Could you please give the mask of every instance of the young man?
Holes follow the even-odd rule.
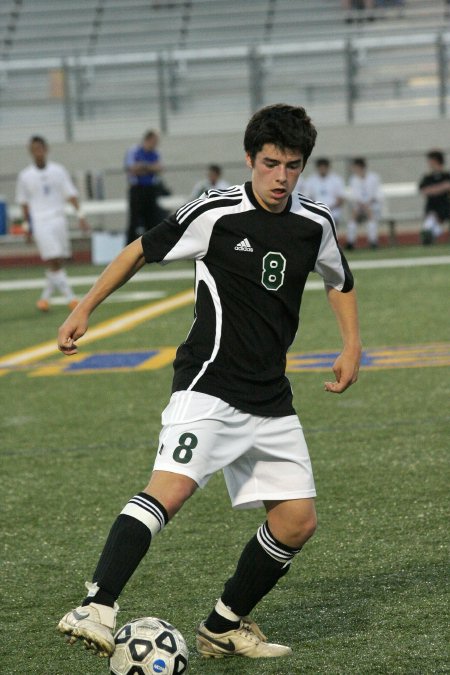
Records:
[[[160,175],[162,171],[161,157],[158,150],[159,136],[155,131],[151,130],[145,133],[141,143],[130,148],[125,155],[124,167],[127,175],[129,186],[129,220],[127,236],[127,243],[131,243],[146,231],[157,225],[167,213],[158,205],[157,198],[162,194]]]
[[[46,312],[50,309],[50,299],[55,290],[59,290],[66,298],[69,308],[72,309],[78,304],[63,266],[64,260],[71,257],[71,248],[65,212],[66,201],[70,202],[77,213],[79,226],[83,230],[88,230],[88,225],[79,204],[77,191],[67,171],[62,165],[48,161],[48,145],[44,138],[34,135],[30,140],[28,148],[34,162],[19,173],[16,190],[16,202],[21,205],[24,219],[28,223],[42,259],[47,265],[46,277],[47,281],[40,299],[36,302],[39,310]]]
[[[368,243],[370,248],[375,249],[378,247],[378,223],[381,216],[383,198],[380,179],[378,174],[368,170],[365,158],[355,158],[352,163],[352,174],[349,183],[352,214],[347,227],[347,237],[346,250],[354,250],[357,236],[357,225],[365,223],[366,227]]]
[[[316,170],[305,182],[305,194],[314,201],[320,202],[329,207],[337,228],[341,219],[342,209],[345,199],[345,187],[343,179],[331,169],[331,164],[329,158],[318,158],[315,163]]]
[[[197,648],[204,657],[245,656],[252,658],[282,656],[291,653],[290,647],[268,643],[256,624],[247,615],[289,570],[292,560],[316,529],[315,488],[306,442],[292,403],[292,391],[285,374],[287,351],[297,332],[302,294],[309,272],[315,271],[321,275],[343,339],[344,349],[334,364],[335,382],[325,382],[325,391],[340,393],[356,381],[361,351],[353,279],[337,243],[334,225],[328,208],[292,192],[315,143],[316,131],[304,109],[281,104],[262,109],[251,118],[245,133],[246,165],[251,169],[252,181],[210,194],[188,204],[127,248],[111,263],[58,332],[58,348],[68,356],[77,352],[77,341],[87,331],[90,312],[146,262],[169,262],[182,259],[196,260],[196,318],[188,336],[177,351],[172,397],[162,416],[163,426],[153,473],[146,488],[128,502],[113,525],[82,605],[64,616],[58,628],[73,640],[84,639],[104,655],[114,652],[113,629],[118,608],[116,600],[155,537],[199,486],[203,488],[212,474],[222,468],[233,507],[265,506],[267,518],[242,551],[235,571],[210,615],[197,629]]]
[[[425,207],[425,217],[422,228],[422,244],[427,245],[432,244],[435,239],[442,233],[442,227],[446,220],[450,220],[450,173],[445,170],[445,157],[441,150],[431,150],[427,155],[428,165],[431,172],[422,177],[419,185],[419,189],[426,198]]]

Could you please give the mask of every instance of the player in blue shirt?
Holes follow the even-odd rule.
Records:
[[[145,133],[141,143],[130,148],[125,155],[124,167],[128,177],[129,189],[129,221],[127,235],[127,243],[130,243],[140,236],[147,230],[160,223],[166,214],[158,205],[157,198],[161,193],[161,187],[160,174],[162,170],[161,157],[157,149],[159,142],[159,136],[155,131],[151,130]]]

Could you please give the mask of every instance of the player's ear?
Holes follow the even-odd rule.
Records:
[[[253,160],[249,153],[246,153],[245,158],[246,164],[248,168],[252,169],[253,167]]]

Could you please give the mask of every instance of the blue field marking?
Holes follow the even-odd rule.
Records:
[[[168,346],[149,350],[89,353],[75,355],[74,360],[68,363],[65,356],[48,364],[41,364],[36,368],[30,369],[29,375],[33,377],[68,374],[86,374],[117,372],[131,372],[147,370],[158,370],[172,364],[176,354],[176,348]],[[446,343],[430,343],[423,345],[414,345],[385,347],[363,350],[361,362],[361,369],[366,371],[399,368],[412,368],[450,366],[450,342]],[[330,371],[340,351],[327,351],[301,352],[288,353],[286,369],[288,373]]]
[[[430,343],[425,345],[412,345],[387,347],[372,349],[365,349],[362,354],[361,365],[362,370],[372,370],[399,368],[413,368],[439,366],[450,366],[450,343]],[[311,371],[330,370],[340,352],[324,352],[300,353],[288,353],[287,366],[287,372]]]
[[[150,351],[128,352],[116,352],[92,354],[81,360],[74,363],[70,364],[64,368],[64,372],[68,372],[84,370],[88,370],[92,371],[99,370],[122,369],[130,370],[139,366],[160,352],[158,350]]]

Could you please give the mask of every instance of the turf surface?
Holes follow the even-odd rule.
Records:
[[[181,630],[190,646],[192,675],[395,674],[449,673],[445,588],[448,538],[446,456],[449,434],[448,398],[449,392],[448,367],[363,371],[357,385],[340,397],[323,393],[322,384],[328,373],[294,373],[290,377],[312,456],[318,491],[319,530],[279,585],[253,613],[271,639],[291,644],[295,655],[280,661],[202,661],[195,655],[193,629],[217,597],[242,548],[264,517],[260,511],[232,512],[221,476],[214,477],[204,491],[198,492],[160,536],[120,599],[120,623],[147,614],[169,619]],[[108,672],[107,663],[78,648],[66,646],[54,629],[60,617],[83,597],[83,583],[89,577],[112,520],[125,502],[143,486],[150,470],[160,423],[160,413],[168,398],[172,368],[153,371],[32,377],[33,369],[22,369],[0,377],[0,429],[2,462],[2,640],[0,672],[9,675],[95,675]],[[357,271],[364,345],[374,347],[442,342],[449,339],[448,267],[427,267]],[[36,290],[0,292],[3,355],[53,338],[66,310],[57,306],[46,316],[35,314]],[[184,338],[192,319],[192,307],[187,307],[88,346],[89,352],[175,345]],[[334,321],[322,292],[305,292],[301,328],[293,349],[297,351],[336,349],[340,346]],[[448,247],[428,249],[410,248],[370,253],[371,258],[448,254]],[[186,281],[141,283],[140,287],[172,294],[190,286]],[[92,318],[92,325],[137,306],[132,304],[102,306]],[[40,277],[40,268],[0,270],[0,280]],[[72,268],[71,274],[93,273],[92,267]],[[350,260],[369,258],[367,252],[354,254]]]

